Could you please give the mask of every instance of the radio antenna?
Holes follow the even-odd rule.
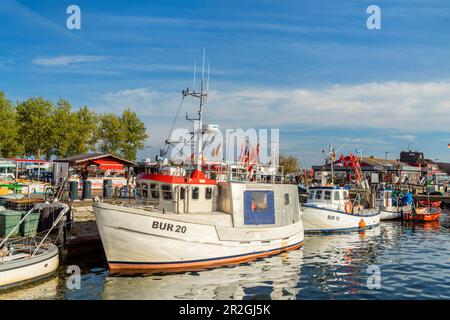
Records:
[[[210,63],[208,62],[207,77],[206,93],[208,93],[209,88],[210,72]]]
[[[194,71],[193,77],[194,75],[193,80],[193,89],[195,93],[196,87],[196,60],[194,60],[193,73]]]

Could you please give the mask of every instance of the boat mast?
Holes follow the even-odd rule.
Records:
[[[205,48],[203,51],[203,55],[202,74],[200,82],[200,91],[198,92],[195,87],[195,62],[194,65],[194,86],[193,91],[190,91],[188,87],[187,89],[182,91],[183,97],[190,96],[195,97],[199,99],[199,106],[198,117],[193,118],[189,118],[189,116],[186,112],[186,120],[193,121],[194,125],[194,129],[193,133],[195,138],[194,142],[195,146],[194,155],[194,161],[195,169],[201,170],[203,155],[203,147],[202,116],[204,105],[206,101],[208,93],[209,81],[209,62],[208,65],[208,75],[206,80],[204,76],[205,66]],[[206,82],[206,89],[205,86],[205,80]]]

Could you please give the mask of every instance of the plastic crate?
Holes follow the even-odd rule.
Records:
[[[0,211],[0,236],[4,237],[8,235],[11,231],[20,221],[22,217],[23,212],[19,211],[11,210],[2,210],[4,211]],[[14,230],[12,236],[17,236],[20,228],[19,227]]]
[[[36,235],[40,217],[40,212],[31,212],[23,222],[20,227],[20,235],[24,237],[33,237]],[[23,212],[21,216],[22,219],[27,213],[28,212]]]
[[[12,199],[7,201],[5,205],[5,207],[12,210],[21,211],[28,211],[34,207],[37,203],[40,203],[44,201],[41,199],[34,199],[24,198],[22,199]]]

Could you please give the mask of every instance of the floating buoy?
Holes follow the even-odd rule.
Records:
[[[366,224],[364,220],[362,218],[359,223],[359,228],[364,229],[366,226]]]
[[[352,209],[352,205],[350,201],[346,201],[345,204],[345,212],[347,213],[351,213]]]

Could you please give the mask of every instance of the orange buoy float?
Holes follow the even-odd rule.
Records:
[[[359,223],[359,228],[364,229],[366,226],[366,224],[364,220],[362,218]]]
[[[347,213],[351,213],[352,209],[352,205],[350,201],[346,201],[345,204],[345,212]]]

